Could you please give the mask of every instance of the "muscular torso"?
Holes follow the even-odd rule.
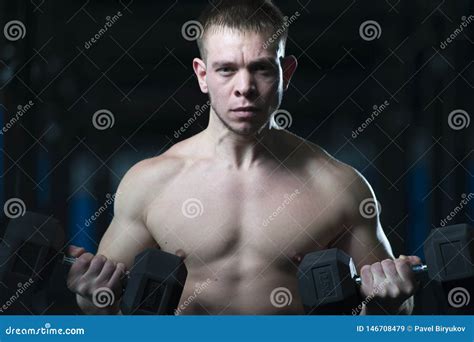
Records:
[[[173,254],[185,253],[188,276],[177,314],[303,314],[296,275],[299,262],[306,253],[326,248],[341,232],[342,220],[343,184],[334,185],[335,166],[327,156],[301,145],[297,151],[281,165],[278,160],[266,160],[250,170],[237,170],[211,159],[181,156],[182,164],[168,177],[167,182],[148,186],[148,205],[145,212],[146,226],[162,250]],[[288,152],[298,142],[294,141],[288,147]]]

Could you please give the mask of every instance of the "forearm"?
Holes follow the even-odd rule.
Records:
[[[360,315],[411,315],[413,311],[414,303],[414,297],[412,296],[402,303],[402,305],[397,308],[387,308],[379,307],[377,304],[369,306],[363,305]]]

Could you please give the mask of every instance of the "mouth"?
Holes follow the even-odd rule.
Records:
[[[236,116],[240,118],[251,118],[256,116],[259,111],[260,110],[256,107],[250,106],[246,107],[239,107],[231,110],[235,115]]]

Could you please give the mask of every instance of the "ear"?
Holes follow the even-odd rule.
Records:
[[[206,80],[206,76],[207,72],[205,62],[198,58],[194,58],[193,61],[193,68],[197,78],[200,88],[203,93],[208,93],[208,89]]]
[[[291,79],[298,65],[296,57],[293,55],[292,55],[285,57],[282,59],[283,79],[283,88],[285,92],[287,90]]]

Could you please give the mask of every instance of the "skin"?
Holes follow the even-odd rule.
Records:
[[[93,291],[102,286],[111,287],[119,300],[122,285],[120,279],[124,270],[132,268],[135,255],[147,248],[155,246],[182,257],[188,269],[188,276],[178,309],[180,314],[304,314],[299,294],[296,273],[303,256],[309,252],[336,247],[351,255],[362,280],[361,295],[374,297],[362,308],[361,314],[410,313],[412,309],[412,295],[418,287],[409,265],[421,263],[416,256],[394,258],[390,245],[380,223],[378,212],[368,219],[360,214],[359,205],[365,199],[377,200],[370,185],[357,170],[337,160],[321,148],[285,130],[269,129],[267,123],[272,112],[279,108],[282,98],[297,67],[295,56],[283,57],[282,46],[262,49],[267,36],[263,33],[231,31],[223,28],[206,36],[206,62],[196,57],[192,62],[201,91],[209,95],[212,103],[208,127],[198,134],[173,146],[160,156],[142,161],[132,167],[122,179],[115,201],[115,216],[101,241],[96,257],[75,246],[69,252],[79,258],[69,273],[68,285],[77,295],[79,305],[85,313],[118,313],[118,300],[106,309],[97,309],[90,301]],[[271,293],[277,287],[284,287],[292,295],[289,304],[282,307],[272,304]],[[252,119],[239,119],[231,109],[248,105],[258,106],[259,110]],[[197,199],[202,209],[199,216],[186,215],[183,205],[188,199]]]

